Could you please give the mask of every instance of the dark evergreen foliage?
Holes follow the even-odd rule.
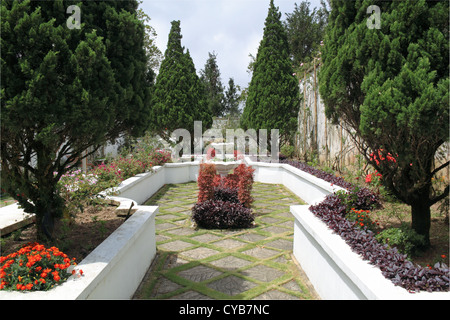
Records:
[[[240,111],[239,107],[240,103],[240,99],[239,88],[235,85],[234,80],[233,78],[230,78],[228,83],[228,87],[225,93],[225,111],[227,115],[232,116],[238,116],[240,115]]]
[[[177,129],[188,129],[193,139],[194,125],[194,121],[202,121],[204,131],[212,126],[212,118],[208,109],[205,91],[197,74],[188,49],[185,53],[181,43],[182,36],[181,34],[180,21],[173,21],[168,39],[168,43],[155,85],[153,99],[153,108],[150,123],[150,129],[153,133],[158,134],[164,139],[169,140],[171,133]]]
[[[210,112],[213,117],[222,117],[226,111],[226,107],[224,97],[224,89],[221,81],[219,68],[217,64],[217,54],[213,52],[214,53],[209,53],[209,56],[204,68],[200,73],[200,78],[206,92],[208,108]]]
[[[260,129],[279,129],[281,141],[287,141],[295,131],[297,120],[297,116],[299,105],[299,90],[297,81],[293,73],[292,63],[289,57],[289,49],[286,32],[280,20],[281,14],[275,6],[273,0],[271,0],[267,18],[266,18],[263,38],[260,44],[253,70],[253,75],[248,90],[248,95],[246,103],[241,119],[241,126],[245,129],[251,128],[257,131]]]
[[[36,213],[37,224],[47,236],[51,236],[54,217],[61,216],[63,203],[56,188],[57,182],[63,173],[78,165],[83,156],[97,150],[100,146],[126,132],[137,135],[143,132],[148,123],[151,79],[147,65],[147,57],[144,48],[144,26],[135,13],[139,4],[135,1],[92,1],[84,2],[60,1],[1,1],[1,83],[1,176],[2,188],[15,198],[26,211]],[[78,5],[81,13],[81,28],[69,28],[66,22],[70,15],[65,12],[70,5]]]
[[[327,24],[328,13],[326,5],[323,0],[321,2],[322,8],[310,8],[311,2],[304,0],[299,5],[295,2],[295,10],[291,13],[286,13],[286,20],[283,22],[286,29],[288,39],[291,53],[291,57],[293,64],[297,67],[302,63],[307,62],[317,55],[319,48],[325,32],[325,28]]]
[[[439,148],[449,139],[449,1],[339,1],[331,1],[331,11],[322,53],[323,65],[319,73],[320,94],[325,104],[327,117],[342,124],[356,136],[355,142],[365,157],[382,176],[382,183],[399,199],[411,206],[412,228],[429,242],[430,206],[448,196],[449,186],[442,190],[435,190],[431,179],[448,166],[450,162],[434,163]],[[373,27],[366,9],[375,4],[380,10],[380,28]],[[379,161],[388,156],[394,157],[395,161]],[[371,153],[380,153],[381,157],[370,157]]]

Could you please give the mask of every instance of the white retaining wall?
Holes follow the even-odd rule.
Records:
[[[325,196],[343,188],[341,188],[286,164],[252,162],[248,157],[244,161],[255,169],[255,181],[264,183],[283,184],[309,205],[291,206],[291,211],[295,218],[294,233],[293,255],[304,271],[322,299],[443,299],[450,300],[450,293],[409,293],[404,289],[393,285],[391,281],[383,277],[379,268],[370,265],[351,250],[344,240],[337,235],[309,211],[309,206],[321,202]],[[165,184],[174,183],[183,183],[197,180],[199,165],[198,161],[185,163],[173,163],[155,168],[154,172],[141,174],[125,181],[117,188],[118,196],[113,198],[123,201],[125,210],[133,202],[137,211],[102,244],[80,263],[79,267],[84,270],[85,276],[77,280],[70,281],[46,293],[20,293],[0,292],[0,299],[68,299],[127,298],[131,297],[149,266],[156,252],[154,216],[157,212],[157,207],[140,206]]]
[[[159,210],[157,206],[140,206],[165,184],[176,183],[183,183],[197,180],[199,165],[198,161],[192,163],[168,163],[163,166],[154,167],[152,172],[143,173],[123,181],[114,191],[118,194],[109,198],[119,203],[118,210],[127,212],[133,203],[132,215],[112,234],[84,259],[79,264],[77,269],[83,269],[84,275],[76,279],[71,279],[59,286],[46,292],[14,292],[0,291],[0,300],[31,300],[36,299],[57,300],[98,299],[131,299],[156,255],[156,241],[155,216]],[[14,208],[18,215],[14,215],[14,219],[24,216],[22,210],[15,206],[2,208],[1,214],[9,212]]]
[[[355,253],[351,249],[340,236],[334,234],[332,230],[309,210],[310,206],[321,202],[329,194],[343,189],[291,166],[286,164],[266,163],[253,162],[246,158],[247,163],[255,168],[255,181],[267,183],[282,184],[307,203],[307,205],[291,206],[291,212],[295,217],[294,232],[293,254],[317,292],[322,299],[343,300],[379,300],[409,300],[413,299],[428,300],[435,300],[439,299],[450,300],[450,292],[430,292],[410,293],[404,289],[395,285],[383,276],[379,268],[370,264]]]
[[[0,291],[0,300],[68,300],[101,299],[130,299],[137,289],[156,254],[155,225],[155,216],[158,211],[158,207],[140,206],[137,211],[75,267],[84,271],[84,275],[67,281],[51,290],[43,292],[15,292]]]
[[[272,163],[254,162],[247,158],[246,159],[246,163],[255,169],[255,181],[265,183],[282,184],[292,192],[307,203],[312,204],[319,202],[327,195],[344,189],[338,186],[334,186],[327,182],[290,165],[278,163]]]
[[[184,163],[167,163],[163,166],[154,167],[152,172],[143,173],[128,179],[122,182],[117,189],[118,194],[119,197],[131,199],[138,204],[142,204],[147,200],[162,187],[166,184],[184,183],[197,180],[199,168],[199,162],[186,162]]]

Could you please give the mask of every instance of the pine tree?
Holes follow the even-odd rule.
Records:
[[[448,161],[442,164],[434,164],[437,150],[449,139],[449,31],[448,27],[449,11],[448,1],[365,1],[331,1],[332,8],[323,53],[323,66],[319,76],[320,92],[325,104],[327,117],[343,124],[356,135],[355,142],[365,157],[382,176],[382,182],[398,199],[411,206],[412,228],[429,242],[430,216],[430,206],[448,196],[449,186],[442,190],[435,190],[432,181],[436,174],[449,165]],[[366,11],[371,4],[379,7],[380,15],[371,17]],[[384,161],[388,156],[396,160]],[[380,24],[376,27],[377,17]]]
[[[297,112],[299,104],[299,90],[297,80],[293,74],[292,63],[289,58],[289,48],[286,33],[280,20],[281,15],[275,6],[273,0],[271,0],[268,15],[265,21],[265,25],[263,37],[258,50],[251,81],[248,90],[248,97],[241,118],[241,126],[245,129],[251,128],[257,131],[260,129],[278,129],[282,143],[290,139],[296,127]]]
[[[228,87],[225,93],[225,112],[229,115],[233,117],[238,116],[240,113],[239,107],[240,101],[240,96],[238,90],[238,86],[237,88],[235,84],[233,78],[230,78],[228,83]]]
[[[150,130],[154,133],[158,134],[168,142],[171,134],[175,129],[187,129],[193,138],[194,126],[194,121],[202,121],[203,129],[210,128],[212,124],[212,117],[207,108],[205,91],[196,73],[195,66],[188,50],[184,53],[184,48],[181,44],[182,35],[181,34],[180,21],[172,21],[171,28],[168,39],[168,43],[155,85],[153,99],[153,106],[152,115],[150,123]]]
[[[213,53],[209,53],[209,57],[205,65],[204,69],[200,71],[200,78],[205,88],[207,95],[208,107],[213,117],[219,117],[223,116],[225,112],[224,93],[223,94],[224,89],[221,80],[220,75],[220,71],[217,64],[217,54]]]
[[[295,10],[291,13],[286,13],[287,18],[284,22],[291,51],[291,56],[293,63],[297,66],[311,59],[317,52],[324,35],[328,14],[325,2],[321,0],[322,7],[318,9],[316,8],[310,10],[310,1],[302,1],[300,5],[295,4]]]
[[[1,1],[1,44],[2,48],[1,63],[1,152],[2,188],[15,198],[26,212],[36,213],[39,236],[52,237],[53,220],[62,214],[63,202],[56,187],[61,176],[78,165],[88,149],[92,153],[109,140],[114,140],[126,131],[137,135],[143,132],[147,124],[149,113],[150,84],[147,80],[147,58],[143,46],[144,28],[136,15],[137,1],[106,1],[96,2],[54,1]],[[68,27],[66,9],[73,4],[78,5],[81,13],[80,29]]]

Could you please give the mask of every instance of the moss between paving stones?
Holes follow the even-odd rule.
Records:
[[[157,256],[136,294],[134,299],[237,299],[241,300],[260,299],[318,299],[292,258],[293,218],[289,211],[289,205],[305,203],[281,185],[254,183],[252,195],[255,199],[252,210],[255,215],[255,227],[246,229],[226,230],[214,230],[197,228],[190,218],[191,210],[197,199],[198,188],[195,182],[182,184],[166,185],[157,192],[146,204],[160,206],[156,221],[157,245]]]

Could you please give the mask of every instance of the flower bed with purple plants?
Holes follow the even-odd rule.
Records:
[[[216,173],[216,168],[214,163],[202,163],[199,170],[198,185],[199,189],[198,200],[192,209],[192,220],[200,227],[210,229],[248,228],[253,226],[254,218],[250,207],[253,200],[251,193],[253,181],[253,175],[254,169],[243,164],[234,169],[234,173],[222,177]]]
[[[310,211],[325,223],[349,245],[354,252],[360,255],[363,259],[380,268],[382,274],[396,285],[400,286],[411,292],[425,291],[434,292],[449,290],[450,274],[448,265],[437,263],[432,267],[423,267],[408,260],[406,255],[401,253],[395,248],[389,248],[386,244],[382,244],[377,241],[373,232],[366,228],[361,228],[353,221],[347,220],[348,205],[342,201],[342,196],[335,194],[327,195],[325,200],[318,204],[310,207]],[[381,204],[379,197],[367,188],[359,188],[341,178],[312,167],[300,162],[287,160],[279,161],[290,165],[324,180],[347,189],[347,199],[352,198],[352,207],[358,210],[370,210]]]

